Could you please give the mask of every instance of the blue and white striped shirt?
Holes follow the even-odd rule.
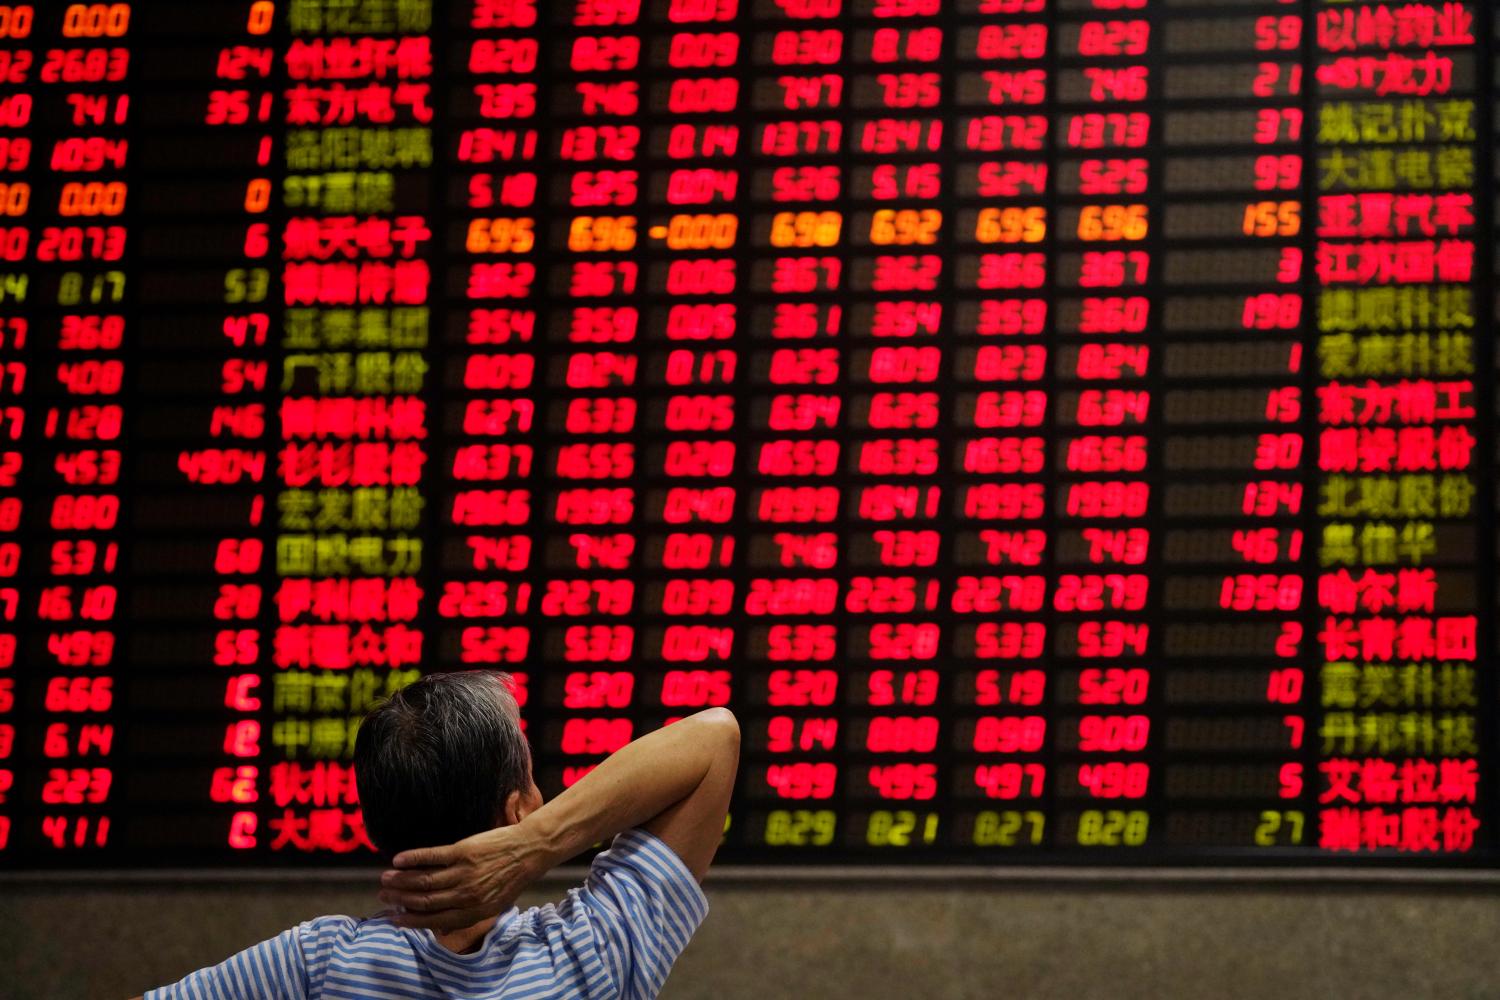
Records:
[[[364,920],[331,915],[308,921],[169,986],[148,992],[144,1000],[324,1000],[425,1000],[429,998],[530,1000],[576,998],[649,998],[657,995],[675,961],[707,913],[708,903],[692,874],[669,846],[644,830],[628,830],[593,861],[585,886],[568,891],[565,901],[525,910],[514,908],[501,915],[475,952],[459,955],[439,945],[430,931],[399,928],[382,916]]]

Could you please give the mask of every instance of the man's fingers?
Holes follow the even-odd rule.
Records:
[[[455,863],[459,858],[457,849],[453,845],[442,847],[408,850],[400,853],[393,859],[393,865],[397,868],[405,869],[423,867],[446,867]]]
[[[382,888],[408,892],[420,893],[452,888],[464,881],[463,871],[452,868],[438,869],[408,870],[388,870],[383,873],[381,879]]]
[[[426,893],[411,893],[386,890],[378,894],[381,901],[389,905],[400,907],[409,912],[430,914],[454,909],[472,904],[475,900],[472,893],[460,890],[450,890]]]

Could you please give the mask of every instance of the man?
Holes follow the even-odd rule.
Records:
[[[737,767],[739,732],[733,714],[721,707],[701,712],[626,745],[552,801],[544,804],[533,779],[530,754],[504,674],[475,671],[425,676],[375,709],[363,723],[356,743],[355,769],[366,826],[378,849],[394,856],[394,870],[384,872],[380,898],[396,908],[368,920],[328,915],[305,923],[145,997],[153,998],[384,998],[641,998],[655,996],[708,909],[700,885],[720,841]],[[569,891],[563,902],[521,911],[510,905],[521,891],[546,871],[610,836],[614,844],[594,860],[584,886]]]

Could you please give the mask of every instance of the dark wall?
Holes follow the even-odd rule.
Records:
[[[710,885],[712,912],[662,994],[668,998],[1018,998],[1317,998],[1500,998],[1500,898],[1491,888],[1314,885],[985,883]],[[324,912],[367,913],[379,908],[371,892],[344,884],[109,886],[0,884],[0,998],[123,998],[174,979],[299,921]],[[559,887],[526,903],[560,896]]]

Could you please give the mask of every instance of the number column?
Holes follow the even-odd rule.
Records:
[[[267,638],[260,626],[270,601],[263,584],[266,556],[263,529],[266,519],[264,488],[269,457],[266,438],[271,313],[267,302],[273,183],[275,93],[273,87],[277,53],[270,39],[276,12],[272,3],[247,3],[241,36],[220,51],[203,121],[222,136],[226,133],[254,151],[239,167],[244,173],[232,186],[243,193],[243,215],[225,228],[242,237],[236,265],[224,273],[224,308],[220,317],[221,344],[230,356],[222,360],[218,384],[223,404],[213,408],[208,429],[215,446],[179,453],[178,468],[189,482],[219,489],[234,487],[238,530],[216,542],[212,565],[219,582],[212,612],[216,623],[212,660],[223,676],[222,707],[226,716],[221,750],[229,761],[213,770],[209,791],[211,800],[230,810],[224,842],[234,850],[249,850],[260,845],[260,818],[257,810],[264,774],[259,762]]]
[[[749,37],[755,77],[751,93],[754,117],[747,143],[753,170],[749,287],[757,298],[751,314],[754,343],[748,361],[748,432],[744,434],[749,572],[741,606],[748,620],[745,650],[756,668],[748,680],[742,786],[751,809],[745,835],[750,844],[772,847],[821,847],[833,844],[839,828],[833,803],[842,779],[834,759],[842,723],[836,700],[845,684],[835,665],[843,649],[837,614],[841,598],[839,531],[847,498],[832,478],[841,467],[846,354],[842,200],[848,180],[844,156],[846,80],[840,69],[846,43],[844,0],[790,0],[772,7],[757,5]],[[845,832],[862,843],[863,829]]]
[[[1063,204],[1059,211],[1058,283],[1078,291],[1059,300],[1057,374],[1074,389],[1060,398],[1058,418],[1068,431],[1058,438],[1058,463],[1064,477],[1055,506],[1069,527],[1058,532],[1058,578],[1052,606],[1067,617],[1059,627],[1057,654],[1078,666],[1059,675],[1059,696],[1078,707],[1059,718],[1056,745],[1064,756],[1056,775],[1056,796],[1082,802],[1084,808],[1059,814],[1056,844],[1138,847],[1148,839],[1151,778],[1152,687],[1160,683],[1148,658],[1156,648],[1146,614],[1154,596],[1149,570],[1155,549],[1148,517],[1160,462],[1152,436],[1160,348],[1154,342],[1160,318],[1152,281],[1155,190],[1161,181],[1150,147],[1156,124],[1148,100],[1160,86],[1142,60],[1152,51],[1152,24],[1144,0],[1126,4],[1095,0],[1088,13],[1058,21],[1058,92]]]
[[[750,55],[736,0],[674,0],[655,6],[643,96],[652,114],[673,124],[653,129],[648,145],[649,169],[642,179],[648,211],[645,235],[650,298],[643,319],[648,386],[639,420],[650,441],[644,452],[643,614],[648,624],[639,639],[644,673],[638,681],[646,728],[707,706],[728,704],[736,680],[730,669],[743,638],[736,621],[738,586],[730,571],[738,564],[744,462],[751,460],[733,435],[740,425],[742,355],[749,318],[743,310],[742,244],[751,229],[740,209],[750,178],[739,167],[749,138],[738,112],[748,87],[742,67]]]
[[[1151,742],[1153,689],[1161,683],[1150,657],[1158,651],[1147,615],[1156,596],[1150,574],[1156,547],[1147,519],[1160,480],[1158,446],[1154,441],[1160,303],[1155,297],[1153,248],[1158,167],[1150,150],[1156,129],[1150,102],[1160,86],[1144,59],[1153,51],[1153,24],[1146,1],[1092,0],[1088,10],[1056,19],[1057,84],[1056,147],[1060,153],[1057,284],[1068,293],[1057,299],[1055,373],[1060,383],[1056,464],[1061,478],[1053,506],[1059,518],[1053,607],[1060,615],[1053,649],[1068,668],[1059,673],[1058,702],[1075,706],[1059,716],[1054,741],[1060,756],[1054,780],[1059,806],[1055,843],[1086,846],[1141,846],[1150,834],[1146,797],[1153,792]]]
[[[133,234],[139,249],[138,327],[132,345],[135,384],[143,390],[129,420],[132,478],[130,593],[133,625],[124,695],[132,713],[121,740],[128,749],[134,812],[121,838],[170,858],[192,851],[246,850],[257,846],[263,769],[258,762],[268,637],[263,628],[267,608],[265,483],[274,475],[274,454],[266,442],[273,335],[269,303],[276,54],[272,5],[241,2],[210,17],[186,4],[151,5],[137,15],[138,87],[152,98],[139,101],[133,152],[141,178],[130,195],[142,221]],[[177,60],[154,58],[158,52],[187,52]]]
[[[1384,29],[1384,8],[1373,4],[1316,3],[1317,33],[1317,278],[1318,582],[1318,646],[1321,650],[1317,845],[1327,851],[1463,854],[1480,846],[1478,692],[1478,514],[1476,338],[1490,336],[1484,307],[1472,301],[1477,238],[1490,221],[1476,202],[1480,117],[1475,5],[1433,2],[1407,5],[1399,32]]]
[[[462,254],[449,253],[450,275],[448,295],[462,300],[450,313],[442,431],[447,465],[440,516],[449,535],[441,549],[442,581],[437,613],[447,626],[437,651],[441,662],[512,671],[514,696],[525,711],[534,677],[527,666],[536,650],[530,625],[535,599],[531,574],[537,562],[537,457],[541,419],[535,399],[542,334],[538,297],[538,200],[544,196],[538,164],[542,154],[541,44],[537,36],[539,12],[530,0],[496,3],[481,1],[452,10],[465,29],[449,54],[452,64],[464,66],[462,115],[454,129],[456,178],[444,193],[462,206],[450,228],[449,248],[461,244]]]
[[[0,623],[0,763],[0,859],[4,858],[18,827],[18,732],[14,722],[20,677],[16,664],[19,639],[16,629],[30,597],[20,586],[23,558],[29,563],[40,559],[41,552],[24,553],[21,532],[23,512],[22,486],[36,479],[35,458],[32,471],[26,475],[22,448],[27,376],[34,367],[29,349],[30,319],[22,314],[31,277],[26,260],[34,233],[24,216],[0,226],[0,257],[5,261],[0,276]],[[36,24],[33,5],[0,8],[0,109],[4,109],[0,135],[0,182],[5,185],[5,203],[10,204],[12,187],[30,192],[28,178],[33,154],[32,140],[20,131],[28,124],[34,99],[30,86],[36,60],[32,40]]]
[[[48,719],[42,750],[49,763],[41,791],[43,840],[57,850],[100,848],[108,843],[114,725],[107,719],[115,698],[114,670],[121,646],[115,621],[121,492],[124,362],[119,354],[128,337],[122,305],[127,300],[125,210],[127,191],[124,130],[130,119],[130,96],[124,88],[129,68],[130,5],[75,5],[61,11],[61,47],[47,53],[56,70],[41,76],[60,85],[47,96],[79,139],[121,141],[120,153],[85,180],[65,173],[36,184],[38,206],[56,204],[55,224],[41,227],[36,259],[57,266],[58,342],[47,366],[55,380],[43,380],[49,405],[40,408],[42,440],[32,453],[51,468],[51,500],[44,536],[50,538],[50,559],[37,593],[37,615],[54,671],[47,679],[42,705]]]
[[[563,665],[544,679],[547,702],[563,709],[550,717],[540,752],[562,765],[560,775],[549,769],[553,781],[569,786],[635,735],[635,657],[639,655],[635,569],[641,564],[635,527],[643,498],[633,484],[638,470],[639,387],[645,382],[640,346],[642,271],[639,249],[643,182],[638,165],[646,150],[640,115],[642,49],[640,4],[577,0],[547,14],[558,19],[553,147],[560,165],[551,197],[558,210],[551,237],[563,251],[548,280],[557,301],[548,325],[549,338],[560,346],[548,358],[546,427],[550,436],[542,470],[551,481],[543,508],[556,533],[545,551],[546,575],[540,612],[548,621],[545,655]]]
[[[1166,156],[1163,279],[1175,295],[1166,302],[1163,397],[1167,484],[1162,558],[1168,565],[1163,605],[1174,638],[1163,652],[1169,759],[1162,783],[1169,809],[1163,834],[1172,847],[1296,846],[1304,842],[1304,716],[1303,517],[1309,506],[1301,474],[1310,459],[1303,435],[1303,295],[1302,18],[1281,4],[1263,3],[1266,14],[1171,17],[1163,25],[1169,64],[1164,75]]]
[[[938,0],[894,5],[884,0],[852,0],[849,157],[852,164],[846,237],[850,252],[845,455],[840,463],[849,480],[842,548],[849,575],[844,595],[846,700],[853,708],[842,742],[853,763],[844,777],[851,846],[919,848],[939,842],[938,759],[947,759],[939,719],[934,712],[941,680],[933,661],[941,646],[941,624],[933,619],[944,598],[938,571],[942,450],[940,381],[953,317],[944,317],[946,281],[945,242],[941,166],[935,155],[944,149],[944,29]],[[968,442],[964,462],[983,466],[990,456],[983,442]]]
[[[957,390],[951,412],[959,443],[949,458],[956,484],[945,504],[958,524],[948,543],[955,578],[947,604],[954,616],[948,648],[957,661],[950,694],[959,723],[950,737],[956,755],[951,787],[959,806],[952,843],[984,849],[1039,847],[1046,841],[1046,797],[1051,789],[1047,764],[1047,696],[1049,519],[1050,485],[1045,433],[1051,408],[1049,300],[1044,295],[1051,267],[1049,136],[1048,103],[1052,95],[1046,3],[1020,4],[965,3],[955,40],[957,126],[947,145],[957,151],[955,173],[945,181],[955,187],[957,255],[953,267],[956,315],[951,318],[949,371]]]

